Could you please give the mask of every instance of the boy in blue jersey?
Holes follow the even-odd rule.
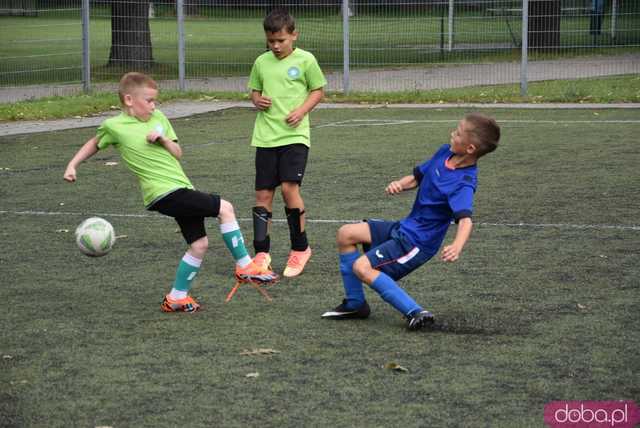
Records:
[[[362,282],[366,283],[386,301],[406,317],[408,330],[417,330],[434,323],[434,316],[415,302],[396,282],[429,260],[438,252],[451,222],[455,221],[458,225],[454,241],[442,249],[441,257],[442,261],[453,262],[457,260],[471,233],[472,227],[473,198],[477,184],[477,159],[495,150],[500,139],[500,129],[495,120],[478,113],[465,115],[451,135],[450,144],[441,146],[432,158],[414,168],[413,173],[389,184],[386,188],[386,193],[393,195],[418,187],[418,191],[410,214],[399,222],[368,220],[361,223],[344,225],[338,230],[337,239],[340,256],[340,270],[345,291],[345,299],[338,307],[323,314],[323,318],[338,319],[363,319],[369,316],[370,310],[365,298]],[[366,253],[362,256],[356,247],[361,243]]]

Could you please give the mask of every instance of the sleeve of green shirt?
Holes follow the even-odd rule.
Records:
[[[257,91],[262,91],[262,82],[260,77],[258,61],[253,64],[251,71],[248,84],[249,89]]]
[[[313,91],[321,88],[327,85],[326,79],[317,61],[313,55],[311,55],[311,60],[306,70],[309,90]]]
[[[98,128],[96,132],[96,136],[98,139],[98,148],[101,150],[112,144],[118,143],[117,142],[109,131],[109,124],[108,120],[104,120]]]

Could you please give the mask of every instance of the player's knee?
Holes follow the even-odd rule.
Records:
[[[357,277],[363,280],[369,276],[372,269],[370,262],[366,256],[361,256],[354,262],[353,267],[353,271]]]
[[[235,214],[234,209],[231,203],[225,200],[221,200],[220,202],[220,206],[219,217],[223,222],[229,221],[235,219]]]
[[[202,258],[207,250],[209,245],[207,236],[203,236],[205,237],[200,238],[192,243],[190,245],[190,251],[195,257]]]
[[[359,243],[356,237],[353,224],[347,224],[340,227],[336,235],[336,241],[339,246],[357,244]]]
[[[284,182],[282,183],[281,184],[281,192],[284,198],[298,197],[300,194],[300,187],[298,183],[294,182]]]
[[[349,229],[349,225],[342,225],[338,230],[336,236],[336,243],[339,245],[346,245],[350,244],[349,240],[350,234]]]

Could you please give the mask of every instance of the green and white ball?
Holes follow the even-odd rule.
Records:
[[[77,245],[82,253],[88,256],[95,257],[105,256],[112,248],[116,240],[113,226],[107,221],[99,217],[92,217],[83,221],[77,228],[75,232]]]

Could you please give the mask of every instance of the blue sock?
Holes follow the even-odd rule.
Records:
[[[404,315],[407,316],[417,311],[421,311],[422,309],[393,279],[384,273],[381,272],[371,285],[371,288],[375,290],[383,299]]]
[[[340,261],[339,268],[342,276],[346,299],[346,308],[350,310],[358,309],[365,301],[365,297],[363,287],[361,282],[354,273],[352,269],[354,262],[359,258],[360,254],[357,250],[353,252],[340,254],[339,257]]]

